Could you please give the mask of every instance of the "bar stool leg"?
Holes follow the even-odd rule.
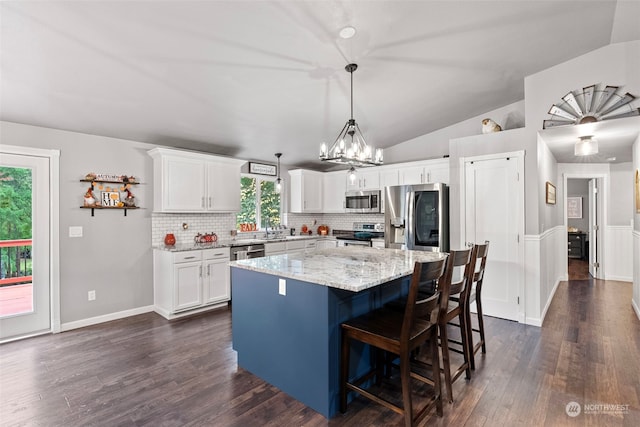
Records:
[[[447,396],[449,403],[453,403],[452,390],[452,380],[451,375],[447,332],[446,329],[447,325],[445,324],[439,326],[440,343],[442,350],[442,356],[445,384]]]

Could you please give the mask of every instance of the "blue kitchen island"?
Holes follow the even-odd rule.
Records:
[[[437,253],[351,246],[321,250],[308,254],[279,255],[231,262],[233,348],[237,351],[238,366],[256,375],[329,418],[337,413],[339,406],[340,323],[380,307],[387,302],[406,294],[415,262],[440,259],[444,255]],[[368,348],[354,345],[351,371],[355,376],[367,370],[369,365]]]

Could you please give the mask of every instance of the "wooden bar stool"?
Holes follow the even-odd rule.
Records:
[[[482,353],[486,355],[486,349],[482,307],[481,297],[481,293],[489,245],[489,240],[482,244],[475,244],[473,249],[469,280],[471,287],[466,309],[469,329],[468,340],[468,347],[470,350],[470,363],[471,369],[475,369],[475,355],[481,347]],[[472,327],[471,319],[470,304],[475,301],[476,303],[476,309],[478,325],[477,329]],[[479,340],[474,347],[473,338],[473,332],[479,333]]]
[[[443,289],[438,282],[438,289],[441,294],[441,299],[438,323],[440,346],[442,350],[442,367],[444,374],[446,391],[449,402],[453,402],[452,384],[465,372],[467,380],[471,378],[470,355],[470,350],[468,346],[468,317],[465,311],[465,306],[470,288],[468,281],[472,249],[450,251],[447,263],[447,274],[453,277],[453,270],[457,268],[461,270],[460,280],[453,282],[449,281],[449,289]],[[447,324],[460,327],[461,341],[455,341],[448,339]],[[463,361],[452,374],[451,367],[450,351],[461,353],[463,357]],[[451,340],[462,345],[460,350],[448,347]],[[457,317],[459,324],[450,323]]]
[[[440,304],[440,293],[435,294],[426,299],[418,299],[418,288],[421,283],[443,277],[445,270],[445,257],[441,260],[421,263],[416,261],[404,312],[384,307],[345,322],[341,326],[342,335],[341,354],[340,411],[345,412],[347,408],[347,394],[350,389],[404,416],[404,423],[407,427],[415,425],[423,419],[435,405],[438,416],[442,416],[442,406],[436,322]],[[383,364],[382,357],[376,357],[376,366],[356,379],[349,381],[349,373],[351,346],[352,339],[369,344],[371,348],[397,355],[400,361],[400,376],[402,392],[402,407],[396,405],[381,396],[361,387],[364,382],[374,378],[378,386],[382,381]],[[432,369],[433,380],[411,371],[411,364],[419,362],[411,360],[412,353],[426,342],[430,348],[434,365]],[[434,397],[414,415],[411,392],[411,377],[433,386]]]

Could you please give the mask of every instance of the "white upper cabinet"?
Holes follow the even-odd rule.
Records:
[[[290,202],[289,211],[293,213],[321,213],[323,200],[323,173],[309,170],[297,169],[289,171],[290,179]]]
[[[388,186],[394,186],[399,185],[399,169],[394,168],[392,169],[383,169],[379,171],[380,189],[382,190]]]
[[[431,160],[422,162],[418,162],[407,164],[399,170],[400,178],[400,184],[404,185],[411,184],[444,183],[449,185],[449,159],[447,158]]]
[[[154,160],[154,212],[236,212],[240,210],[240,168],[246,161],[210,155],[163,148],[156,148],[148,152]]]
[[[356,179],[352,182],[347,173],[345,173],[346,181],[347,191],[374,190],[380,189],[380,182],[379,173],[377,169],[373,168],[373,170],[369,169],[357,169],[356,174]]]
[[[324,188],[323,195],[323,213],[345,213],[345,192],[346,190],[345,171],[337,171],[335,172],[328,172],[323,174],[323,184]]]

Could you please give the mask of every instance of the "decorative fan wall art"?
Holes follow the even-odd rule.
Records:
[[[618,86],[607,86],[603,89],[598,89],[596,84],[570,92],[562,98],[562,103],[553,104],[548,113],[553,117],[543,122],[543,129],[561,126],[580,124],[640,115],[640,108],[632,108],[631,103],[637,98],[629,93],[623,95],[617,94]]]

